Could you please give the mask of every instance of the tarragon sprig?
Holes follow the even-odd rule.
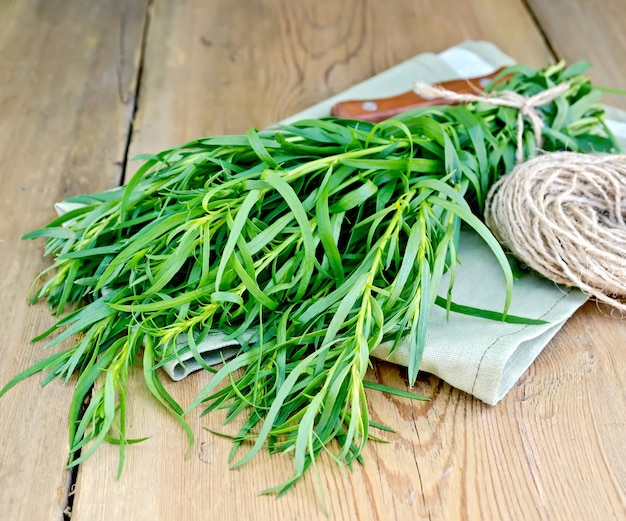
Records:
[[[145,162],[127,186],[103,193],[73,197],[74,208],[25,238],[46,237],[46,253],[55,259],[35,285],[32,302],[45,298],[62,319],[36,339],[53,336],[49,347],[75,337],[76,344],[31,367],[6,384],[0,395],[34,372],[47,371],[46,381],[78,375],[69,417],[71,465],[79,464],[105,440],[119,443],[123,463],[124,446],[135,441],[125,437],[127,380],[134,366],[141,366],[147,388],[193,437],[182,408],[162,386],[157,368],[190,352],[201,365],[205,365],[197,345],[212,331],[223,331],[242,344],[241,353],[218,369],[186,410],[205,404],[206,412],[226,407],[228,422],[245,412],[245,418],[234,438],[233,452],[244,444],[250,449],[234,466],[244,464],[262,448],[294,454],[294,477],[272,491],[284,492],[314,463],[318,454],[338,442],[333,458],[348,463],[358,459],[375,423],[369,419],[364,379],[372,351],[383,342],[410,338],[409,381],[414,383],[424,348],[429,316],[434,305],[490,318],[521,320],[507,315],[513,277],[506,256],[479,217],[490,185],[515,165],[515,109],[474,103],[467,106],[421,108],[380,124],[334,119],[308,120],[275,129],[199,139],[153,156],[143,156]],[[597,92],[577,64],[568,70],[561,65],[538,72],[519,65],[508,70],[509,79],[493,88],[508,88],[529,96],[567,80],[571,87],[563,96],[541,108],[545,150],[612,151],[618,147],[606,127]],[[462,223],[479,234],[499,261],[507,290],[501,313],[485,312],[456,305],[451,299],[459,234]],[[528,154],[535,148],[533,132],[524,132],[524,153]],[[451,275],[442,299],[440,286],[445,272]]]

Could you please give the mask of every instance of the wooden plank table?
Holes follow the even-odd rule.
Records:
[[[28,307],[26,297],[33,278],[46,263],[41,256],[41,243],[20,242],[21,235],[51,219],[53,202],[68,196],[117,186],[137,168],[126,159],[140,152],[153,152],[202,135],[238,132],[277,121],[419,53],[442,50],[466,39],[490,40],[519,62],[539,67],[557,59],[592,61],[594,81],[613,87],[626,87],[626,3],[622,0],[531,0],[347,1],[153,0],[47,0],[8,0],[0,3],[0,173],[3,188],[0,227],[0,350],[0,385],[47,353],[27,341],[54,321],[44,304]],[[385,520],[390,519],[626,519],[626,459],[622,445],[626,435],[626,323],[590,302],[571,319],[502,402],[492,408],[426,374],[419,379],[416,391],[433,399],[424,404],[370,392],[371,417],[396,429],[388,444],[369,443],[364,455],[365,465],[344,472],[325,457],[318,465],[331,519]],[[0,518],[20,520],[68,519],[77,520],[236,519],[319,519],[325,516],[312,474],[280,500],[256,494],[290,476],[290,458],[262,455],[238,471],[227,470],[228,441],[209,434],[203,427],[220,428],[221,416],[189,416],[197,438],[190,457],[185,459],[186,440],[178,425],[154,403],[138,378],[131,383],[130,435],[152,437],[128,450],[124,474],[116,481],[117,448],[106,445],[74,472],[63,469],[68,455],[66,417],[72,388],[55,381],[41,390],[39,376],[22,383],[0,400]],[[189,403],[209,377],[204,373],[168,387],[181,403]],[[404,370],[378,362],[371,376],[388,385],[405,386]],[[610,102],[626,108],[625,99],[612,95]]]

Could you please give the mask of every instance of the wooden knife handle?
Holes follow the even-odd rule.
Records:
[[[343,118],[379,122],[392,117],[413,108],[448,104],[452,103],[442,98],[425,98],[412,91],[410,91],[391,97],[375,99],[351,100],[340,102],[334,105],[331,110],[331,115]],[[446,89],[459,93],[467,93],[480,94],[496,75],[503,70],[499,69],[487,75],[465,79],[460,79],[442,82],[437,84]]]

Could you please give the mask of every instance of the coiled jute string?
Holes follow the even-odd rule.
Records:
[[[518,108],[518,135],[517,166],[493,185],[488,194],[485,207],[485,222],[502,245],[526,265],[552,281],[577,288],[625,313],[626,305],[623,300],[626,296],[626,155],[600,155],[565,152],[545,153],[523,162],[523,120],[525,116],[531,121],[537,146],[541,147],[541,130],[543,122],[536,108],[555,99],[567,90],[568,85],[562,85],[528,98],[508,91],[486,96],[456,93],[439,87],[417,84],[416,91],[419,95],[435,96],[458,102],[479,101]]]
[[[499,241],[524,263],[550,280],[579,288],[590,295],[623,311],[626,307],[618,298],[626,296],[626,155],[595,155],[566,152],[556,152],[541,155],[518,165],[513,171],[496,182],[488,194],[485,213],[485,222]]]

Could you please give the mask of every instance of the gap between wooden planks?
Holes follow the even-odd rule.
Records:
[[[344,475],[327,460],[320,464],[333,519],[456,518],[570,518],[580,513],[608,517],[619,512],[625,483],[617,435],[623,432],[623,360],[617,350],[625,335],[623,327],[588,306],[566,328],[507,399],[497,408],[490,408],[424,375],[416,391],[434,397],[430,404],[412,404],[370,392],[372,415],[399,430],[388,445],[370,445],[366,454],[367,466]],[[145,67],[130,153],[153,152],[200,135],[243,131],[250,126],[266,125],[422,51],[439,51],[468,37],[489,39],[518,60],[538,67],[550,59],[545,43],[521,1],[417,2],[407,0],[387,5],[367,1],[287,3],[230,1],[171,3],[155,1],[145,55]],[[190,460],[184,460],[185,440],[181,430],[135,381],[132,430],[138,436],[155,434],[151,440],[128,451],[127,467],[119,483],[115,481],[116,449],[108,446],[79,469],[73,519],[137,519],[174,518],[201,519],[215,514],[225,519],[319,518],[319,503],[311,476],[281,501],[255,497],[256,492],[289,476],[289,459],[264,457],[238,472],[227,471],[228,442],[205,433],[202,426],[220,427],[220,417],[191,420],[198,439]],[[67,195],[114,185],[116,173],[96,187],[94,169],[100,176],[107,157],[103,144],[121,161],[131,106],[120,116],[116,103],[101,104],[112,91],[105,91],[81,105],[80,96],[67,98],[66,110],[81,128],[77,149],[101,154],[73,160],[71,174],[48,178],[65,185]],[[57,471],[64,462],[65,425],[59,421],[69,403],[68,391],[52,386],[53,397],[41,392],[34,382],[8,418],[20,425],[19,413],[37,403],[43,414],[53,406],[59,466],[47,460],[50,448],[37,443],[27,444],[23,460],[36,463],[40,474],[59,472],[59,505],[64,497],[64,474]],[[127,49],[138,49],[144,10],[136,3],[123,3],[120,11],[135,6],[139,15],[125,18],[121,11],[87,13],[70,9],[74,5],[50,2],[51,26],[62,27],[89,18],[112,50],[119,20],[126,19]],[[64,81],[87,89],[85,70],[95,76],[111,74],[115,60],[92,61],[88,52],[84,62],[74,58],[73,76],[50,87],[63,93]],[[41,507],[19,503],[17,491],[31,475],[17,465],[17,485],[5,492],[20,513],[39,513],[55,507],[54,500]],[[170,388],[184,404],[189,402],[207,376],[200,375]],[[371,376],[391,385],[403,385],[401,370],[379,363]],[[41,306],[19,316],[37,332],[48,318]],[[41,258],[39,245],[29,245],[11,262]],[[55,157],[64,142],[46,142],[44,158]],[[37,199],[38,208],[46,208],[63,189]],[[93,107],[103,110],[99,130],[93,126]],[[46,44],[62,39],[58,32],[42,33]],[[617,398],[591,409],[591,404],[606,394]],[[26,291],[18,285],[1,289],[9,296]],[[55,488],[47,478],[36,482],[46,491]],[[35,8],[22,1],[19,5],[32,17]],[[28,285],[39,264],[20,280]],[[26,19],[40,31],[42,18]],[[131,93],[135,71],[125,80]],[[33,356],[41,355],[34,346],[23,351]],[[584,23],[594,23],[593,9]],[[611,71],[609,59],[599,69]],[[35,418],[30,429],[42,424]]]
[[[548,2],[540,0],[526,0],[534,13],[538,22],[546,34],[557,57],[571,63],[582,60],[588,61],[592,66],[589,75],[597,85],[626,91],[626,55],[623,51],[626,47],[626,5],[623,0],[604,0],[600,2],[588,0],[552,0]],[[604,103],[626,109],[626,95],[608,94],[604,97]]]
[[[71,195],[103,190],[117,185],[121,179],[137,78],[137,63],[148,1],[119,1],[84,2],[79,0],[51,1],[18,0],[0,3],[0,171],[2,190],[2,217],[0,223],[0,301],[2,362],[0,366],[0,387],[20,371],[50,354],[42,349],[43,343],[31,345],[28,340],[54,323],[45,303],[32,307],[27,306],[27,296],[33,279],[49,262],[42,259],[42,241],[21,242],[22,234],[45,224],[54,217],[53,203]],[[64,468],[68,460],[67,419],[72,387],[55,382],[40,390],[40,375],[21,383],[0,400],[0,502],[2,519],[46,520],[62,518],[71,494],[73,475]]]
[[[241,132],[252,126],[263,127],[420,52],[442,50],[466,38],[488,38],[518,60],[539,67],[553,58],[522,2],[408,2],[306,2],[295,3],[191,2],[178,6],[156,1],[146,47],[144,75],[130,153],[154,152],[200,135]],[[434,398],[430,404],[415,404],[370,392],[370,404],[374,418],[398,429],[388,445],[370,444],[365,454],[366,466],[345,474],[323,457],[319,476],[326,490],[333,519],[460,518],[570,518],[587,507],[569,497],[577,491],[577,483],[558,478],[571,473],[570,459],[551,461],[548,453],[561,443],[560,428],[570,428],[568,418],[556,412],[547,437],[541,437],[542,421],[529,404],[537,403],[542,415],[546,397],[526,399],[527,389],[535,389],[532,380],[521,384],[500,408],[489,408],[436,380],[424,375],[415,390]],[[221,416],[189,418],[198,437],[190,459],[184,461],[185,441],[176,423],[150,402],[141,382],[134,382],[133,434],[139,437],[153,433],[153,439],[127,453],[127,470],[119,484],[106,477],[115,471],[116,451],[110,446],[82,466],[74,517],[87,520],[100,513],[108,518],[150,519],[156,516],[196,519],[217,515],[224,519],[317,519],[322,515],[314,477],[310,475],[295,490],[278,501],[255,495],[260,490],[288,478],[291,464],[287,458],[262,456],[235,473],[227,470],[228,441],[202,431],[203,426],[221,430]],[[572,387],[567,375],[577,373],[579,359],[574,357],[564,369],[547,363],[548,374],[562,382],[555,399],[567,404]],[[182,403],[188,403],[206,381],[207,375],[197,374],[182,384],[168,386]],[[401,369],[379,363],[370,376],[390,385],[404,385]],[[617,495],[609,494],[593,512],[610,514],[619,508]],[[583,454],[588,462],[597,453],[598,445]],[[563,486],[567,500],[557,498]],[[600,468],[596,473],[604,480],[608,477]],[[127,176],[135,170],[131,163]]]

